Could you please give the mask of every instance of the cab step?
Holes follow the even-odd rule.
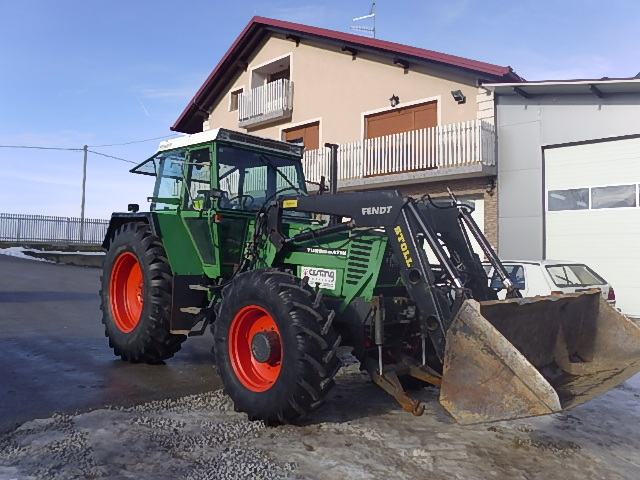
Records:
[[[198,315],[202,310],[202,308],[198,307],[182,307],[181,309],[180,307],[180,312],[194,315]]]

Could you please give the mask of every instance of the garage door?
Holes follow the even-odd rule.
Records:
[[[640,137],[545,149],[545,254],[548,259],[570,260],[588,264],[614,286],[619,306],[628,315],[640,316],[640,210],[639,203],[640,165]]]
[[[373,138],[398,133],[437,126],[437,102],[433,101],[417,105],[405,107],[396,108],[392,110],[365,116],[365,134],[366,138]]]

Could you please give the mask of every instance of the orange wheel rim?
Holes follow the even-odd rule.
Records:
[[[232,320],[228,342],[230,360],[234,371],[239,381],[248,389],[254,392],[263,392],[269,389],[276,383],[281,371],[283,354],[280,331],[274,319],[268,311],[262,307],[255,305],[250,305],[242,308]],[[262,354],[258,355],[257,350],[261,340],[268,347],[263,347]]]
[[[128,333],[134,330],[140,321],[143,305],[144,282],[142,269],[138,259],[132,252],[123,252],[116,258],[110,279],[110,304],[114,320],[118,329],[124,333]]]

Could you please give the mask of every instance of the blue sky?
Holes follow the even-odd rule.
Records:
[[[210,1],[119,0],[101,1],[93,0],[0,0],[0,144],[75,147],[125,142],[170,134],[169,127],[252,15],[268,16],[347,31],[352,17],[368,13],[369,0],[329,1],[283,0],[230,2]],[[482,1],[458,0],[382,0],[378,1],[378,37],[509,66],[528,79],[634,76],[640,71],[640,50],[638,46],[640,2],[629,0]],[[79,214],[82,153],[0,149],[0,211],[73,216]],[[151,193],[148,178],[127,173],[130,165],[90,154],[88,173],[87,216],[102,218],[134,201],[146,208],[145,197]],[[143,160],[155,151],[157,141],[123,146],[95,148],[102,152],[133,160]]]

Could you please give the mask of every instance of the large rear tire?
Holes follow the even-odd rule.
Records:
[[[227,393],[234,402],[236,410],[246,412],[251,420],[262,420],[270,424],[296,422],[321,405],[334,384],[333,380],[340,366],[337,354],[340,338],[331,326],[333,313],[324,306],[321,295],[316,293],[298,278],[286,272],[270,269],[248,272],[238,275],[230,286],[225,289],[218,316],[213,327],[217,367]]]
[[[115,354],[127,361],[157,364],[173,356],[180,348],[187,336],[170,334],[170,325],[172,290],[172,274],[161,240],[153,234],[148,224],[139,222],[130,222],[123,225],[116,230],[112,238],[104,261],[101,291],[102,322],[105,327],[105,334]]]

